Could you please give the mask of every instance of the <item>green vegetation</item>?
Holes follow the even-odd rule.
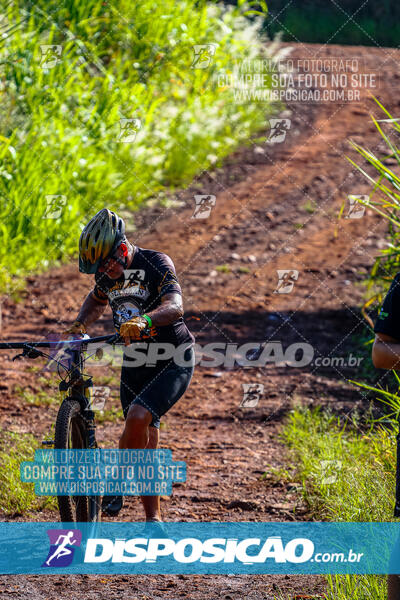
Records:
[[[44,497],[36,496],[34,492],[34,484],[20,482],[20,465],[22,461],[33,460],[35,449],[39,447],[38,442],[33,435],[26,433],[22,433],[8,432],[4,430],[0,432],[0,511],[4,514],[26,513],[28,511],[39,511],[46,507],[56,508],[56,497]]]
[[[361,430],[356,416],[350,424],[343,424],[338,417],[319,408],[311,409],[298,408],[290,413],[288,423],[283,432],[283,439],[291,450],[298,466],[304,497],[313,516],[326,520],[353,521],[392,521],[394,480],[395,474],[395,434],[393,430],[371,425],[365,433]]]
[[[13,391],[18,394],[22,402],[25,402],[34,406],[49,406],[58,402],[60,405],[61,401],[59,398],[58,392],[53,392],[53,395],[50,390],[50,392],[41,390],[37,392],[32,392],[23,389],[18,386],[16,386]]]
[[[317,208],[317,204],[315,201],[315,200],[308,199],[305,204],[300,208],[302,208],[308,212],[309,214],[313,214]]]
[[[225,264],[221,265],[219,265],[215,267],[215,270],[222,273],[229,273],[231,272],[231,268],[229,265]]]
[[[37,391],[32,391],[23,386],[19,385],[14,385],[12,392],[14,396],[18,396],[21,401],[36,406],[49,406],[55,404],[61,404],[61,399],[58,387],[59,378],[56,373],[52,373],[49,378],[43,376],[37,377],[37,383],[42,387]],[[35,372],[37,374],[40,370]]]
[[[119,385],[119,374],[118,369],[112,369],[113,374],[109,375],[100,375],[96,374],[95,377],[95,382],[97,386]]]
[[[8,292],[14,285],[13,279],[61,260],[76,252],[79,231],[95,212],[106,205],[128,218],[128,229],[134,229],[130,212],[146,201],[164,199],[168,191],[188,184],[196,174],[217,164],[236,147],[265,126],[266,118],[275,108],[264,102],[235,103],[230,88],[217,83],[219,73],[229,74],[239,60],[278,55],[276,45],[264,45],[266,37],[261,34],[264,17],[251,10],[251,3],[239,2],[236,7],[193,0],[154,2],[149,0],[100,2],[96,0],[17,0],[5,4],[1,22],[3,34],[0,52],[0,90],[2,94],[2,113],[0,121],[0,288]],[[194,54],[194,45],[207,45],[201,52],[203,63]]]
[[[364,359],[357,377],[363,381],[352,383],[373,393],[386,408],[386,413],[381,419],[372,421],[366,413],[360,418],[355,415],[345,423],[332,413],[320,408],[311,410],[299,407],[291,412],[281,436],[288,447],[295,465],[288,473],[279,473],[282,479],[301,482],[303,497],[313,518],[332,521],[393,521],[396,454],[396,436],[400,414],[399,377],[393,370],[394,380],[386,383],[386,389],[372,385],[377,376],[370,359],[372,338],[370,327],[352,340]],[[361,166],[348,156],[349,161],[371,184],[371,192],[368,198],[360,198],[358,202],[375,211],[387,221],[389,243],[380,253],[365,283],[367,299],[361,311],[371,327],[372,321],[366,310],[381,304],[387,284],[400,269],[400,178],[396,171],[400,165],[400,150],[399,143],[400,125],[379,101],[375,99],[384,119],[370,115],[384,143],[387,149],[377,154],[352,141],[352,146],[367,163]],[[382,600],[387,598],[386,576],[328,576],[327,600],[367,600],[371,598]],[[343,217],[344,203],[338,217]],[[303,206],[309,213],[312,206]]]
[[[110,409],[106,409],[101,411],[95,411],[95,417],[96,423],[101,424],[107,422],[112,422],[123,421],[123,413],[122,409],[114,406]]]
[[[384,428],[380,425],[372,424],[364,432],[356,416],[345,425],[336,415],[318,408],[312,410],[300,407],[291,411],[281,437],[290,449],[292,458],[296,465],[289,476],[289,480],[301,481],[303,497],[313,517],[320,520],[338,521],[392,521],[395,483],[395,459],[396,441],[394,428]],[[386,600],[386,576],[343,576],[328,576],[328,600],[371,600]]]
[[[366,161],[366,166],[361,166],[348,157],[349,162],[371,183],[372,190],[367,199],[360,199],[359,203],[375,211],[387,221],[389,241],[386,248],[381,251],[374,264],[367,281],[367,291],[375,290],[373,294],[369,293],[369,297],[364,309],[376,301],[381,302],[383,297],[383,291],[386,290],[387,284],[400,269],[400,176],[393,170],[400,165],[400,147],[398,143],[400,131],[400,125],[381,103],[375,98],[377,104],[383,112],[383,117],[387,122],[382,123],[375,116],[371,115],[373,121],[387,150],[378,155],[354,142],[351,144]]]

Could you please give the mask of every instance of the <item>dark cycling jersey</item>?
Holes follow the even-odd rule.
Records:
[[[142,248],[136,246],[131,263],[119,279],[111,279],[104,273],[96,272],[95,279],[94,295],[101,300],[107,298],[112,309],[115,328],[119,331],[120,325],[136,315],[140,315],[151,311],[161,304],[161,299],[164,294],[175,292],[182,294],[181,288],[178,282],[174,265],[170,257],[164,253]],[[152,328],[152,334],[158,342],[164,343],[168,342],[178,346],[184,343],[190,345],[194,343],[194,337],[189,331],[183,319],[179,318],[175,323],[165,326],[159,326]]]
[[[384,333],[400,340],[400,273],[397,273],[392,282],[388,292],[385,298],[375,324],[374,331],[376,333]]]

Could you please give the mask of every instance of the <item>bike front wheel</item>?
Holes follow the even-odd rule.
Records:
[[[54,449],[87,449],[87,432],[85,420],[81,412],[81,408],[79,402],[71,398],[66,398],[61,405],[58,414],[55,428]],[[84,522],[99,521],[101,512],[100,509],[101,497],[75,496],[61,496],[57,496],[61,522]]]

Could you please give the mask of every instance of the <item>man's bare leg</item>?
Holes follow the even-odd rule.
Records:
[[[119,441],[119,449],[142,449],[146,448],[149,438],[149,425],[152,420],[152,414],[146,409],[140,405],[132,405],[129,409],[124,429]]]
[[[129,410],[125,424],[125,427],[119,442],[119,448],[122,449],[128,448],[133,449],[157,449],[159,440],[159,430],[154,427],[149,427],[153,417],[149,411],[140,405],[133,405]],[[141,496],[146,516],[146,521],[161,521],[160,506],[160,496]]]
[[[141,496],[141,501],[142,501],[146,516],[146,521],[161,521],[160,504],[160,496],[150,496]],[[159,430],[154,427],[149,427],[149,438],[148,443],[146,447],[148,449],[157,449],[159,441]]]

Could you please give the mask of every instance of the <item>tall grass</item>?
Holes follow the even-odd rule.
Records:
[[[390,423],[388,429],[375,424],[366,435],[333,422],[323,413],[308,413],[306,420],[304,411],[296,411],[291,417],[284,436],[299,463],[303,481],[307,480],[305,495],[311,507],[320,517],[332,520],[360,521],[392,521],[395,486],[396,436],[400,411],[400,396],[386,389],[359,382],[353,381],[354,384],[376,393],[379,400],[389,408],[389,412],[383,418]],[[400,124],[378,100],[373,98],[383,114],[380,119],[371,115],[381,139],[378,153],[351,141],[353,147],[365,161],[362,165],[348,157],[349,162],[371,183],[371,192],[368,199],[360,202],[377,213],[388,223],[388,246],[380,252],[366,281],[369,296],[362,309],[364,315],[373,328],[373,323],[366,311],[373,305],[382,301],[387,282],[391,282],[400,265],[400,178],[398,170],[400,163]],[[328,599],[343,600],[350,598],[365,600],[372,598],[382,600],[387,598],[386,576],[330,576],[328,582]],[[332,455],[341,462],[341,468],[335,482],[327,488],[320,483],[323,473],[319,472],[316,480],[310,473],[310,465],[321,472],[318,461]],[[316,450],[306,442],[309,434]],[[399,385],[400,379],[397,373],[392,371]]]
[[[369,430],[360,427],[356,417],[345,425],[334,414],[318,409],[295,408],[290,414],[282,435],[296,465],[294,477],[301,481],[303,498],[307,503],[313,518],[331,521],[392,521],[395,489],[396,435],[400,413],[400,395],[366,383],[351,382],[376,393],[380,401],[388,406],[389,411],[384,418],[390,424],[385,428],[378,422],[371,423]],[[389,243],[377,258],[366,282],[370,295],[362,310],[372,326],[374,325],[365,311],[374,303],[382,300],[385,282],[392,280],[400,265],[400,172],[400,124],[375,97],[377,105],[383,113],[383,120],[371,115],[385,149],[378,154],[352,141],[353,147],[366,162],[361,166],[348,156],[349,161],[371,183],[371,192],[367,201],[359,201],[380,215],[387,221]],[[350,576],[336,575],[328,577],[327,600],[387,600],[386,576]],[[400,385],[400,377],[394,372],[396,380]]]
[[[29,511],[35,511],[42,510],[45,506],[56,507],[56,497],[43,497],[35,495],[33,484],[21,482],[20,473],[20,465],[22,461],[30,460],[34,460],[34,451],[38,446],[38,442],[32,434],[8,432],[4,430],[0,432],[0,511],[4,514],[11,515],[16,513],[21,514],[25,514]]]
[[[314,516],[324,520],[355,521],[387,521],[392,519],[394,497],[395,457],[396,440],[394,430],[372,425],[367,432],[362,432],[357,429],[357,420],[353,424],[343,424],[337,416],[318,408],[314,410],[299,408],[290,413],[283,435],[284,441],[292,451],[299,468],[304,498]]]
[[[374,98],[382,113],[379,119],[372,114],[371,117],[381,138],[381,146],[386,150],[381,150],[379,154],[354,142],[350,142],[352,146],[363,158],[365,162],[361,165],[356,163],[353,159],[347,157],[350,163],[367,179],[371,186],[371,192],[368,200],[361,200],[360,202],[375,211],[388,223],[388,240],[387,247],[381,250],[375,261],[367,280],[368,291],[373,291],[364,308],[368,307],[376,301],[381,302],[383,298],[383,292],[395,274],[400,268],[400,176],[398,169],[400,164],[400,122],[382,105],[378,99]]]
[[[319,408],[311,410],[299,407],[290,413],[282,435],[283,440],[290,450],[295,466],[295,473],[292,477],[302,482],[302,493],[314,519],[333,521],[391,521],[393,512],[395,483],[395,457],[396,439],[394,429],[373,425],[365,433],[360,430],[356,419],[351,423],[345,425],[333,414]],[[329,600],[386,600],[386,576],[348,576],[339,575],[328,577],[328,589],[326,597]]]
[[[236,62],[251,58],[274,56],[278,53],[277,44],[267,44],[261,32],[263,16],[252,14],[250,21],[251,6],[242,1],[235,7],[192,0],[153,2],[149,0],[102,2],[95,0],[17,0],[3,3],[4,15],[0,25],[0,90],[3,94],[0,120],[0,288],[4,289],[9,279],[42,268],[75,252],[81,228],[98,209],[107,206],[125,213],[151,198],[157,198],[167,190],[187,184],[195,175],[216,164],[239,144],[265,125],[266,117],[273,109],[269,103],[254,102],[242,104],[232,102],[231,90],[218,84],[218,72],[230,73]],[[216,50],[207,68],[194,68],[194,45],[213,44]],[[43,45],[58,45],[61,50],[54,66],[43,60]],[[120,141],[121,119],[134,119],[131,143]],[[63,196],[50,211],[47,196]]]

